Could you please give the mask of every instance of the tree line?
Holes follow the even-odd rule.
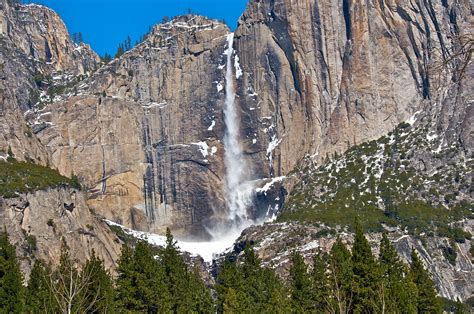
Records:
[[[225,261],[219,269],[215,284],[211,287],[201,279],[199,268],[188,266],[168,229],[165,248],[159,250],[139,241],[134,248],[124,245],[115,276],[111,275],[105,268],[102,260],[93,252],[83,266],[73,260],[65,242],[62,247],[59,265],[54,269],[42,261],[35,262],[26,286],[23,285],[23,278],[14,247],[10,242],[6,232],[0,233],[0,313],[7,313],[178,313],[383,313],[441,313],[442,309],[433,282],[414,249],[411,264],[407,265],[400,260],[395,249],[385,234],[382,239],[378,259],[374,256],[360,226],[357,226],[354,243],[351,251],[338,238],[329,253],[316,254],[309,268],[300,252],[291,253],[291,267],[288,280],[282,280],[273,269],[264,266],[251,247],[247,246],[240,261]],[[460,303],[455,310],[459,313],[469,313]]]

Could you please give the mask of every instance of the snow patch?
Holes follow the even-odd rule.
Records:
[[[407,120],[407,124],[408,122],[411,126],[412,125],[417,121],[417,115],[421,113],[422,112],[421,110],[416,112]]]
[[[177,239],[177,245],[182,251],[187,252],[194,256],[201,256],[206,263],[211,263],[214,258],[232,248],[234,241],[240,236],[240,232],[232,232],[223,237],[219,238],[219,240],[206,242],[195,242]],[[166,246],[166,237],[161,235],[138,231],[127,228],[121,225],[108,220],[104,220],[108,225],[120,227],[125,233],[134,237],[145,241],[152,245],[159,246]]]
[[[208,144],[205,142],[199,142],[195,143],[191,143],[191,144],[199,146],[199,149],[203,157],[207,157],[209,154],[208,150],[209,148]]]
[[[208,128],[207,130],[210,131],[212,131],[216,124],[214,120],[211,122],[211,124]]]
[[[431,142],[432,141],[437,138],[438,138],[438,135],[435,133],[431,134],[427,134],[426,137],[427,141]]]
[[[275,183],[283,181],[286,177],[287,176],[282,176],[278,177],[272,178],[272,180],[264,185],[262,188],[257,188],[256,191],[258,193],[264,193],[266,196],[266,194]]]
[[[280,140],[274,135],[272,138],[272,140],[268,145],[266,153],[267,153],[267,156],[270,156],[275,148],[280,144],[282,140],[280,138]]]

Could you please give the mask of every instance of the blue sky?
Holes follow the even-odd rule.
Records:
[[[160,22],[165,15],[170,17],[187,13],[189,8],[195,12],[216,19],[224,19],[231,28],[235,28],[238,19],[245,9],[248,0],[31,0],[24,0],[23,2],[33,2],[43,4],[55,10],[65,22],[71,34],[81,32],[85,42],[90,43],[93,49],[102,56],[106,52],[113,55],[119,43],[124,41],[129,34],[132,39],[132,43],[148,30],[150,26]]]

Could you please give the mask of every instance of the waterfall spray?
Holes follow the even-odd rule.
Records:
[[[226,132],[224,137],[225,153],[226,177],[226,199],[229,210],[229,219],[235,224],[241,225],[250,224],[247,211],[250,204],[253,191],[253,187],[249,180],[249,167],[244,159],[239,133],[240,125],[240,121],[238,113],[235,107],[235,100],[236,96],[235,91],[232,59],[234,52],[233,46],[234,34],[232,33],[227,36],[227,49],[225,53],[227,56],[225,93],[226,93],[224,109],[224,119],[226,127]]]

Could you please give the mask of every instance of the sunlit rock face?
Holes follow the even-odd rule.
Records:
[[[37,192],[19,195],[15,198],[5,199],[0,198],[0,219],[9,235],[10,241],[16,245],[18,256],[29,256],[46,261],[54,265],[59,264],[62,244],[66,243],[73,259],[84,263],[93,251],[102,258],[107,268],[115,268],[121,251],[121,242],[102,219],[94,214],[87,205],[85,194],[80,191],[64,187],[60,187]],[[21,268],[28,275],[34,263],[34,259],[28,258],[21,258]]]
[[[258,189],[278,177],[284,177],[308,154],[318,161],[344,151],[352,145],[384,135],[416,112],[440,100],[450,79],[447,75],[438,75],[431,69],[458,45],[460,36],[468,31],[469,3],[446,4],[434,3],[377,2],[370,6],[358,1],[250,1],[234,34],[232,58],[227,59],[229,29],[222,24],[202,17],[189,16],[156,26],[144,42],[99,70],[79,87],[76,94],[50,106],[49,124],[37,134],[52,156],[52,163],[64,174],[76,173],[90,190],[90,205],[110,219],[136,229],[161,232],[169,225],[176,234],[210,238],[210,228],[229,216],[228,167],[225,156],[225,136],[228,125],[224,115],[227,63],[232,63],[238,138],[252,186]],[[248,210],[250,216],[270,216],[281,207],[286,191],[279,182],[263,193],[256,189]]]
[[[388,1],[363,2],[356,0],[326,1],[255,0],[250,2],[240,20],[235,36],[235,49],[238,53],[243,74],[238,83],[238,98],[243,114],[245,150],[254,157],[255,168],[264,176],[288,174],[307,153],[320,161],[343,151],[354,144],[377,138],[391,130],[399,123],[406,120],[417,111],[443,101],[445,92],[451,81],[451,74],[439,72],[442,64],[464,41],[473,27],[469,1],[452,3],[437,1],[426,2]],[[272,143],[278,143],[271,154]]]
[[[224,130],[222,111],[225,95],[223,90],[226,58],[224,54],[228,29],[225,25],[202,17],[189,16],[176,19],[169,23],[156,26],[144,42],[100,70],[84,82],[76,95],[51,106],[50,126],[38,133],[39,138],[52,154],[52,161],[62,173],[76,173],[88,187],[90,197],[89,204],[110,219],[136,229],[162,232],[169,225],[176,235],[192,235],[204,238],[209,237],[207,229],[211,217],[225,213],[226,204],[223,189],[224,171],[223,158],[224,150],[222,141]]]

